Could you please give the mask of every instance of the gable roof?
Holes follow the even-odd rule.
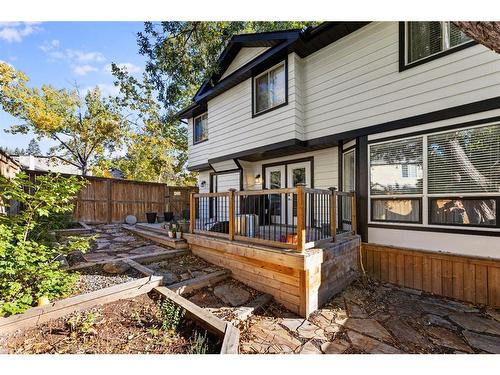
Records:
[[[298,29],[234,35],[218,59],[216,72],[204,82],[194,96],[192,104],[177,113],[177,117],[184,118],[192,117],[206,111],[207,101],[251,77],[253,73],[262,68],[274,64],[291,52],[296,52],[300,57],[304,57],[347,35],[364,26],[370,22],[325,22],[315,27],[308,27],[304,29]],[[242,48],[249,47],[269,47],[264,52],[229,74],[223,77],[225,72]]]

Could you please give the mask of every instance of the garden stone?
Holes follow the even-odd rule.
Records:
[[[384,324],[398,341],[405,342],[420,346],[426,346],[430,343],[414,329],[403,321],[396,318],[392,318]]]
[[[166,285],[170,285],[178,282],[178,278],[174,273],[167,271],[165,272],[161,272],[159,275],[163,277],[163,284]]]
[[[223,284],[214,288],[214,294],[224,302],[229,304],[234,307],[239,306],[245,303],[249,300],[251,296],[249,292],[244,289],[240,287],[229,284]]]
[[[241,346],[246,351],[261,353],[294,353],[298,351],[302,344],[300,341],[291,335],[283,328],[278,324],[272,321],[266,320],[262,320],[252,327],[252,332],[255,336],[255,340],[251,343],[246,343]]]
[[[463,303],[458,302],[456,301],[440,299],[432,298],[427,298],[426,302],[431,304],[456,311],[456,312],[471,313],[479,312],[479,310],[475,308],[471,307],[468,306]]]
[[[362,308],[358,305],[349,301],[346,301],[346,306],[349,318],[366,318],[368,317],[364,309]]]
[[[353,331],[348,331],[348,336],[350,340],[353,345],[364,352],[372,354],[397,354],[402,352],[400,350],[392,346],[388,345],[364,335]]]
[[[61,267],[64,268],[70,267],[67,259],[64,255],[60,254],[55,259],[55,261],[59,262]]]
[[[448,348],[458,350],[463,352],[472,353],[472,349],[455,333],[447,329],[440,327],[436,327],[435,326],[427,328],[427,333],[431,336],[430,338],[434,344]]]
[[[126,263],[121,261],[117,262],[109,263],[104,264],[103,269],[105,272],[113,274],[122,274],[126,272],[130,267],[131,266]]]
[[[302,354],[322,354],[322,352],[310,341],[308,341],[301,349],[299,353]]]
[[[288,329],[293,332],[294,332],[304,323],[304,319],[302,318],[283,318],[280,324]]]
[[[454,313],[454,311],[448,308],[434,304],[429,303],[425,302],[423,302],[419,305],[424,312],[443,317],[447,316]]]
[[[496,337],[492,336],[484,335],[469,331],[465,330],[463,333],[469,345],[476,349],[484,351],[493,354],[500,354],[500,337]]]
[[[344,325],[344,327],[367,335],[380,340],[390,340],[391,336],[389,332],[379,323],[373,319],[363,319],[349,318]]]
[[[347,341],[343,340],[340,340],[332,342],[327,342],[321,345],[321,349],[324,354],[341,354],[345,352],[349,347],[350,345]]]
[[[74,250],[67,255],[66,258],[70,266],[74,265],[74,264],[86,262],[86,260],[82,251],[78,250]]]
[[[499,322],[500,322],[500,310],[496,310],[491,308],[487,308],[486,310],[486,314],[491,318]]]
[[[135,240],[135,238],[131,236],[122,236],[121,234],[119,235],[123,237],[117,237],[113,240],[115,241],[122,242],[131,242]]]
[[[453,330],[455,330],[456,329],[452,323],[445,319],[437,315],[431,314],[427,314],[423,316],[423,322],[427,325],[432,325],[439,326]]]
[[[324,333],[324,330],[313,324],[307,320],[302,323],[303,324],[298,327],[296,331],[301,338],[311,339],[314,338],[319,340],[326,341],[327,339]]]
[[[136,216],[132,215],[128,215],[125,220],[126,223],[130,225],[133,225],[137,223],[137,219]]]
[[[477,332],[481,333],[485,333],[494,334],[500,336],[500,322],[493,320],[481,317],[477,315],[469,314],[455,314],[450,316],[451,320],[460,326],[468,330]]]

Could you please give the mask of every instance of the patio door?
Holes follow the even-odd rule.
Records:
[[[355,191],[355,177],[356,173],[355,166],[355,149],[353,149],[343,153],[342,158],[342,191],[346,192],[350,192]],[[352,208],[351,201],[347,199],[343,198],[338,203],[341,214],[340,221],[342,230],[351,230],[351,220]]]
[[[278,189],[286,187],[286,175],[285,171],[286,169],[284,165],[278,165],[280,166],[267,167],[265,171],[265,189]],[[281,199],[281,195],[271,195],[269,198],[269,206],[271,221],[272,224],[284,223],[284,217],[282,218],[285,212],[285,206],[286,202]]]
[[[311,164],[310,160],[305,162],[300,162],[287,165],[287,187],[294,188],[297,184],[302,183],[306,184],[306,187],[311,187],[311,183],[312,179],[311,174]],[[297,196],[294,194],[293,196],[289,196],[287,204],[288,220],[289,223],[295,225],[297,224]]]

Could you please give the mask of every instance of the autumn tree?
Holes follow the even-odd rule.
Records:
[[[39,138],[46,138],[56,141],[56,145],[48,153],[55,154],[79,167],[83,175],[87,175],[90,166],[95,159],[107,151],[112,151],[123,142],[123,136],[128,124],[122,114],[119,106],[109,98],[103,98],[100,91],[97,87],[89,91],[82,97],[77,89],[58,89],[48,85],[44,85],[40,88],[28,87],[29,78],[22,72],[5,63],[0,63],[0,106],[8,113],[25,122],[18,125],[12,125],[9,131],[14,134],[18,133],[26,134],[30,131]]]

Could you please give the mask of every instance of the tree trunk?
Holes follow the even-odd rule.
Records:
[[[456,26],[468,36],[477,42],[498,53],[500,53],[500,22],[490,22],[452,21]]]

